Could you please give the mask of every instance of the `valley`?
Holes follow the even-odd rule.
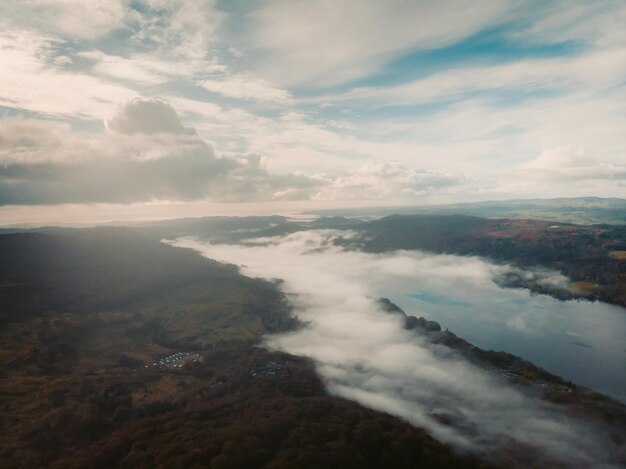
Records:
[[[370,222],[337,218],[300,222],[279,217],[217,220],[223,228],[198,230],[198,223],[212,224],[212,220],[126,228],[40,229],[0,235],[2,322],[0,360],[0,432],[5,442],[0,453],[0,467],[90,467],[155,465],[229,467],[245,465],[275,467],[333,465],[345,460],[360,466],[387,464],[406,468],[422,462],[432,467],[482,467],[559,462],[561,456],[548,450],[527,460],[528,445],[523,432],[507,442],[494,433],[490,444],[476,442],[475,433],[492,432],[490,416],[477,420],[454,409],[464,398],[451,383],[441,388],[438,397],[404,395],[426,412],[424,421],[358,396],[324,373],[324,359],[287,345],[292,337],[314,330],[308,310],[294,297],[279,270],[265,280],[243,276],[256,261],[243,257],[222,262],[199,257],[195,252],[159,242],[169,234],[186,235],[195,229],[201,237],[240,243],[223,245],[238,250],[274,242],[270,235],[300,237],[313,228],[332,235],[308,246],[311,254],[339,249],[355,255],[383,253],[388,249],[442,249],[443,242],[468,255],[478,246],[486,253],[504,239],[513,243],[507,257],[526,242],[540,248],[533,258],[549,264],[561,255],[540,254],[553,229],[538,222],[491,222],[461,218],[426,220],[382,219]],[[607,454],[595,454],[593,437],[577,457],[581,462],[599,458],[615,462],[624,460],[625,408],[621,403],[551,373],[513,354],[481,349],[432,321],[406,314],[390,300],[381,300],[379,321],[385,322],[384,311],[407,331],[398,334],[441,366],[444,375],[471,373],[481,386],[504,386],[512,394],[497,405],[506,406],[506,399],[526,401],[538,412],[555,417],[564,411],[578,425],[596,427],[604,435]],[[526,277],[519,272],[502,277],[500,288],[530,289],[565,299],[597,295],[596,282],[579,280],[579,292],[568,296],[559,288],[547,291],[542,276]],[[598,241],[576,255],[617,252],[616,236],[597,236]],[[577,228],[563,227],[573,241],[563,245],[574,247],[583,234]],[[352,325],[356,332],[370,320],[357,314]],[[522,255],[518,255],[517,265],[534,265]],[[435,245],[429,229],[443,234]],[[459,239],[461,229],[468,233],[464,243]],[[558,430],[554,438],[571,438]],[[315,295],[326,295],[321,284]],[[478,241],[486,236],[495,244]],[[233,261],[246,264],[238,270]]]

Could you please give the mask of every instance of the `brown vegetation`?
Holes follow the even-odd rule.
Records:
[[[402,420],[326,394],[309,361],[251,346],[262,334],[294,326],[284,299],[272,283],[242,277],[235,269],[138,236],[126,230],[88,230],[60,236],[23,234],[0,236],[1,325],[0,334],[0,468],[65,467],[214,467],[480,467],[473,458],[462,456]],[[185,350],[198,359],[179,359],[174,366],[159,366],[159,359]]]

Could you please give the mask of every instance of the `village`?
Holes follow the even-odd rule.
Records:
[[[203,357],[198,353],[178,352],[157,360],[150,365],[144,365],[144,369],[157,368],[164,371],[183,367],[186,363],[197,363],[203,361]],[[139,371],[136,369],[131,370],[134,372]]]

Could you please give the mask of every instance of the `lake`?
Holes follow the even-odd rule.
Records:
[[[577,301],[560,301],[544,295],[532,295],[527,290],[502,288],[487,284],[469,286],[459,281],[445,288],[430,284],[420,276],[400,278],[395,276],[391,279],[378,279],[371,284],[374,294],[390,298],[409,314],[421,315],[438,322],[458,335],[481,348],[506,351],[529,360],[551,372],[575,383],[586,386],[626,402],[626,309],[599,302]]]

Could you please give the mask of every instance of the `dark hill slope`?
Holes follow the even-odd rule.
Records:
[[[89,313],[112,309],[130,310],[166,295],[181,287],[200,282],[208,289],[214,289],[225,293],[234,290],[264,297],[263,303],[273,299],[279,294],[269,283],[240,276],[235,267],[200,258],[193,252],[168,246],[124,228],[97,228],[84,230],[67,230],[62,234],[21,233],[0,236],[0,274],[1,322],[8,322],[51,311],[78,313]]]

